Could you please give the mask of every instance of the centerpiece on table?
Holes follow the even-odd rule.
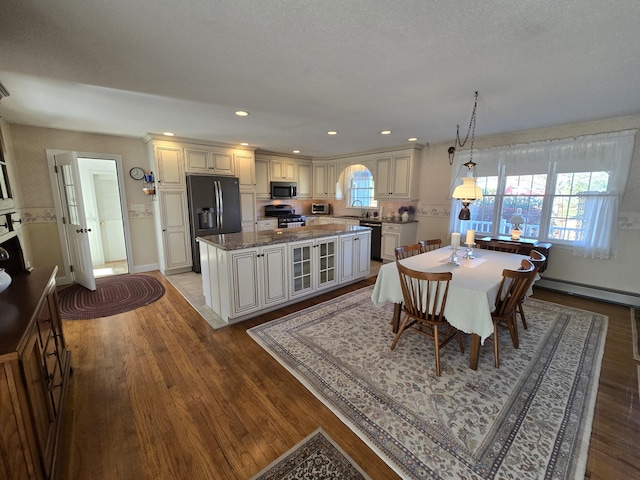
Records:
[[[409,221],[415,212],[415,208],[413,206],[409,205],[410,206],[401,206],[398,210],[398,212],[401,216],[402,221],[405,222]]]

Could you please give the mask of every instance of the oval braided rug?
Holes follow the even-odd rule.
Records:
[[[61,317],[66,320],[75,320],[99,318],[123,313],[149,304],[161,298],[165,294],[165,289],[161,283],[151,276],[135,274],[128,274],[96,279],[96,291],[91,291],[77,284],[60,291],[59,298]]]

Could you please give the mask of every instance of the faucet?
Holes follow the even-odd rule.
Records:
[[[358,199],[357,199],[353,201],[352,206],[353,207],[355,207],[357,201],[360,205],[361,209],[360,213],[360,217],[363,217],[364,215],[364,207],[362,201]]]

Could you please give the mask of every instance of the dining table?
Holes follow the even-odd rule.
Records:
[[[481,344],[494,333],[494,328],[491,312],[495,310],[495,302],[502,279],[502,273],[504,269],[516,270],[520,268],[522,259],[530,258],[525,255],[481,249],[473,249],[471,258],[466,258],[458,252],[458,265],[450,264],[452,250],[448,245],[439,249],[412,256],[399,261],[404,265],[414,270],[425,272],[452,272],[444,314],[448,322],[460,331],[471,335],[470,369],[477,369]],[[392,322],[392,329],[395,334],[399,326],[403,296],[396,262],[381,265],[371,297],[374,304],[379,307],[390,301],[395,304]],[[530,288],[526,295],[533,293]],[[540,277],[536,273],[536,281]]]

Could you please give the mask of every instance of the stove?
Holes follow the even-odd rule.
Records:
[[[302,227],[306,225],[305,219],[304,215],[296,214],[295,209],[290,205],[282,204],[277,205],[265,205],[265,216],[270,217],[277,217],[278,221],[278,228],[287,228]]]

